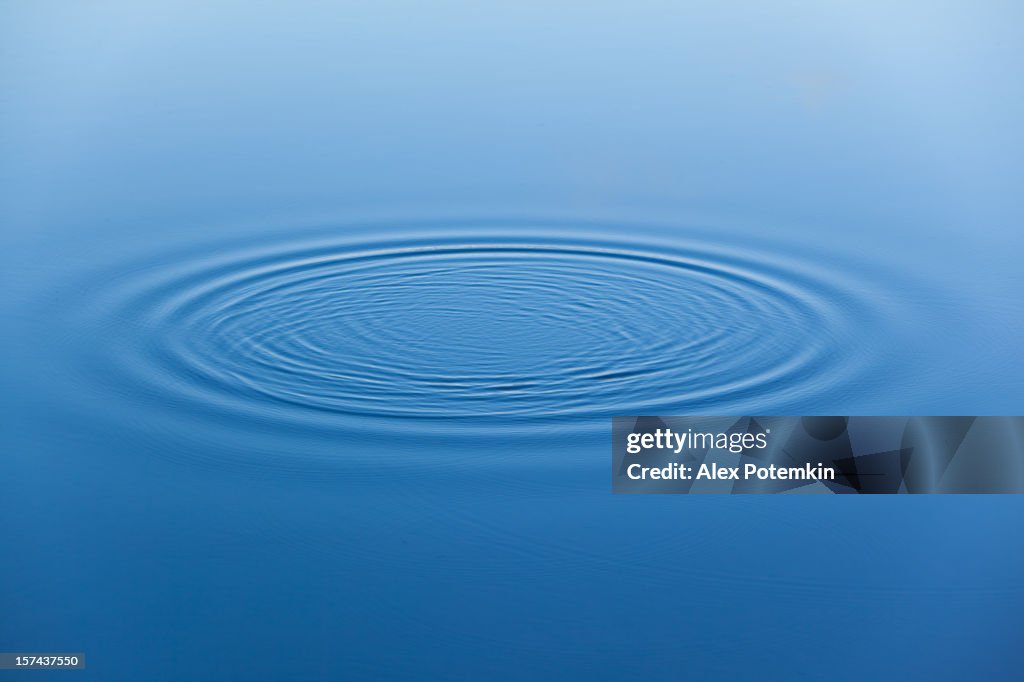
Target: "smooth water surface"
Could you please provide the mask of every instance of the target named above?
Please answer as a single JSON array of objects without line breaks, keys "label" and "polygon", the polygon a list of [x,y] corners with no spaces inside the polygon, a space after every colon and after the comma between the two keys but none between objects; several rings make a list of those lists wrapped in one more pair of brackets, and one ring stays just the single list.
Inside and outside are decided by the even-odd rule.
[{"label": "smooth water surface", "polygon": [[1010,497],[752,497],[612,496],[607,475],[612,414],[1020,414],[1024,411],[1022,221],[1024,86],[1019,7],[994,3],[492,3],[6,3],[0,6],[0,210],[3,262],[3,467],[0,473],[0,651],[85,651],[89,668],[75,679],[1015,679],[1024,629],[1024,501]]}]

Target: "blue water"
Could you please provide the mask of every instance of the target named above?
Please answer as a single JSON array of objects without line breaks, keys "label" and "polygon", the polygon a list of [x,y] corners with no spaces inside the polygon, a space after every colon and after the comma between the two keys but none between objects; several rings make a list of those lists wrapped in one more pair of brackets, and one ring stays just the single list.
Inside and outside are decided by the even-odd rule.
[{"label": "blue water", "polygon": [[[0,10],[0,146],[2,458],[0,473],[0,651],[83,651],[89,668],[53,677],[103,680],[456,679],[1018,679],[1024,660],[1024,500],[1017,497],[612,496],[608,471],[612,414],[1022,414],[1024,151],[1023,10],[1006,2],[579,3],[2,3]],[[48,673],[3,672],[0,679],[48,679]]]}]

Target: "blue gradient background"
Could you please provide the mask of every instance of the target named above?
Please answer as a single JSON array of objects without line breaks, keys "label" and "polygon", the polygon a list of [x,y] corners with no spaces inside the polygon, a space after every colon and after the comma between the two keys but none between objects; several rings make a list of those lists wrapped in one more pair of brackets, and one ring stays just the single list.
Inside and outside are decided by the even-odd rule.
[{"label": "blue gradient background", "polygon": [[[589,414],[533,423],[467,420],[335,422],[251,400],[240,409],[208,399],[201,381],[176,383],[130,353],[171,333],[104,306],[145,277],[255,244],[272,251],[326,236],[337,243],[413,232],[427,241],[458,226],[482,236],[537,232],[588,244],[599,233],[641,244],[700,244],[699,252],[743,253],[781,272],[810,267],[872,312],[845,315],[846,333],[831,339],[835,364],[862,363],[842,385],[818,377],[729,401],[693,403],[654,395],[663,412],[835,414],[1019,414],[1024,410],[1022,220],[1024,216],[1024,10],[1014,2],[545,2],[505,3],[11,2],[0,2],[0,143],[2,455],[0,473],[0,651],[86,651],[89,670],[52,676],[94,680],[363,679],[1018,679],[1024,664],[1024,500],[1018,497],[614,497],[609,489],[607,415],[626,413],[643,395],[592,404]],[[119,362],[147,378],[149,389],[107,371]],[[785,340],[785,321],[767,321],[772,344]],[[48,673],[1,672],[1,679],[48,679]],[[497,335],[494,347],[513,357],[518,351]],[[772,357],[768,342],[749,357]]]}]

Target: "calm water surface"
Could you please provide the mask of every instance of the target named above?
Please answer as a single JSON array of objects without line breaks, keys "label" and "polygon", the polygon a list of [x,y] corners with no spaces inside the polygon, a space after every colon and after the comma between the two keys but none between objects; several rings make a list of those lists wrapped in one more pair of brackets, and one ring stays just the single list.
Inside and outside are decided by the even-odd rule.
[{"label": "calm water surface", "polygon": [[80,5],[11,2],[0,7],[0,173],[3,454],[0,476],[0,650],[85,651],[88,679],[1012,679],[1024,662],[1024,506],[1018,497],[612,497],[607,473],[611,414],[1020,414],[1024,409],[1022,233],[1024,166],[1021,10],[1010,3],[790,3],[752,9],[732,3],[305,4],[111,3]]}]

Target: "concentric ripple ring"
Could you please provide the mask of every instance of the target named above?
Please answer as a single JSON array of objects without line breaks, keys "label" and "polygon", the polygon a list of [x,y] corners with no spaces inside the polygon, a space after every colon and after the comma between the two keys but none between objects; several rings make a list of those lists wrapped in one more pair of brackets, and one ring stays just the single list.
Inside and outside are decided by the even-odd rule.
[{"label": "concentric ripple ring", "polygon": [[615,414],[663,414],[710,410],[726,413],[754,400],[783,406],[788,398],[831,389],[854,373],[866,354],[848,341],[854,325],[869,313],[848,283],[798,260],[707,246],[562,234],[463,232],[357,240],[324,237],[160,259],[131,267],[78,313],[83,324],[117,324],[119,343],[86,363],[123,395],[189,410],[334,429],[433,424],[432,428],[594,425]]}]

